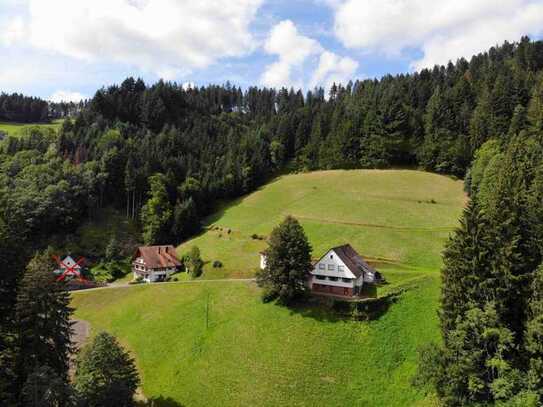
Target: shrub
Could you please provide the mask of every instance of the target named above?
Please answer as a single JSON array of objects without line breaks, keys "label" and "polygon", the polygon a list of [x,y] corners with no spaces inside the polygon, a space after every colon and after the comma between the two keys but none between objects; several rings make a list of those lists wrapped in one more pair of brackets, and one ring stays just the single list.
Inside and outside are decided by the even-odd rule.
[{"label": "shrub", "polygon": [[213,267],[216,268],[222,268],[223,265],[221,261],[217,260],[216,259],[213,263]]}]

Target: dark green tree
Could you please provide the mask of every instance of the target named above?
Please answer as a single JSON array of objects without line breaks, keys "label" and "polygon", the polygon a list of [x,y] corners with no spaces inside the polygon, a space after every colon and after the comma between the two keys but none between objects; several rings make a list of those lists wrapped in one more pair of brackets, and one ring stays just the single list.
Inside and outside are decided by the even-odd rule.
[{"label": "dark green tree", "polygon": [[167,243],[170,237],[170,231],[173,213],[166,188],[166,177],[161,173],[153,175],[149,179],[150,189],[149,198],[142,210],[143,237],[145,244],[160,244]]},{"label": "dark green tree", "polygon": [[527,324],[525,339],[525,347],[527,352],[529,369],[528,374],[528,385],[529,389],[538,395],[539,402],[543,404],[543,266],[540,266],[536,271],[533,278],[532,289],[529,305],[529,318]]},{"label": "dark green tree", "polygon": [[74,392],[70,385],[65,378],[60,377],[50,368],[46,366],[42,366],[35,369],[28,377],[22,389],[21,399],[24,406],[41,407],[65,407],[76,406],[76,400]]},{"label": "dark green tree", "polygon": [[269,247],[265,250],[266,260],[266,267],[257,276],[257,282],[264,290],[263,297],[266,301],[277,297],[281,302],[286,303],[304,294],[307,289],[306,284],[308,273],[312,270],[311,255],[311,247],[300,223],[293,216],[287,216],[284,221],[273,230],[269,239]]},{"label": "dark green tree", "polygon": [[27,267],[18,289],[16,308],[16,323],[19,354],[17,373],[19,386],[23,386],[31,374],[41,367],[48,366],[60,380],[67,381],[70,355],[74,349],[71,341],[72,325],[70,317],[73,310],[69,307],[70,299],[69,294],[66,290],[65,283],[57,281],[53,272],[54,264],[50,255],[46,252],[36,254]]},{"label": "dark green tree", "polygon": [[92,343],[86,346],[82,351],[77,360],[77,367],[74,382],[74,387],[83,406],[88,407],[123,407],[132,406],[135,392],[140,382],[134,361],[127,351],[123,349],[114,336],[102,331],[95,338]]}]

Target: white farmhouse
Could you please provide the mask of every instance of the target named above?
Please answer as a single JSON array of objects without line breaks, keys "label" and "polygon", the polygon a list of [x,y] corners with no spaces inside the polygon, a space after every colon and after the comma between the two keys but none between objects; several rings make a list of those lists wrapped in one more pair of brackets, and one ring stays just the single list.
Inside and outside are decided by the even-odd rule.
[{"label": "white farmhouse", "polygon": [[163,281],[173,273],[178,270],[181,264],[176,255],[175,248],[171,245],[163,246],[145,246],[139,247],[133,257],[132,268],[134,279],[140,278],[147,282]]},{"label": "white farmhouse", "polygon": [[359,295],[364,283],[373,283],[381,278],[380,274],[370,266],[366,262],[354,249],[351,245],[348,244],[331,249],[315,263],[308,279],[308,285],[312,292],[347,297],[353,297]]}]

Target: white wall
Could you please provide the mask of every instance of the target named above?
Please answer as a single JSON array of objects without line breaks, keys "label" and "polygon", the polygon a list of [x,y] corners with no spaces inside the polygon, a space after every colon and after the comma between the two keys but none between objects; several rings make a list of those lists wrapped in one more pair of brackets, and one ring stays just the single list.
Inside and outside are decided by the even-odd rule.
[{"label": "white wall", "polygon": [[[333,250],[329,250],[315,265],[313,271],[310,273],[314,276],[310,280],[310,286],[314,283],[342,287],[349,287],[354,288],[354,286],[362,286],[363,282],[363,277],[358,278],[353,274],[339,257]],[[328,278],[324,280],[320,280],[315,277],[317,275],[338,278],[338,281],[332,281]],[[346,278],[353,279],[352,282],[347,283],[342,281],[341,278]]]}]

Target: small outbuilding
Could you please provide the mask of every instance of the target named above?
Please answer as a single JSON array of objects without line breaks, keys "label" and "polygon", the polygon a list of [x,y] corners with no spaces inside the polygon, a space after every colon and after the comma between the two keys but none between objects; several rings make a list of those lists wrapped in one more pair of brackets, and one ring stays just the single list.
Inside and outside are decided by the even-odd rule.
[{"label": "small outbuilding", "polygon": [[133,275],[135,280],[140,278],[146,282],[153,282],[164,281],[172,274],[179,270],[181,263],[178,258],[174,246],[170,245],[161,245],[159,246],[146,246],[138,247],[133,257],[132,267]]}]

